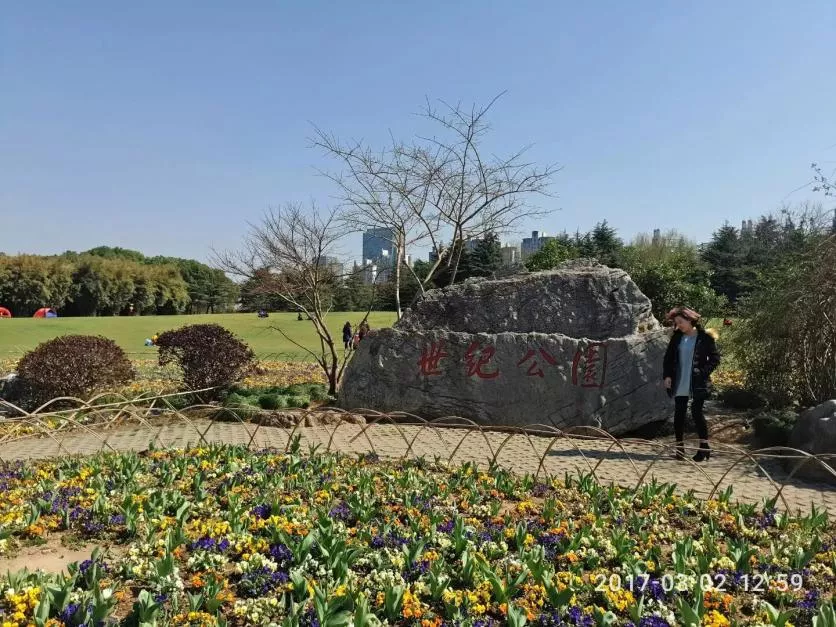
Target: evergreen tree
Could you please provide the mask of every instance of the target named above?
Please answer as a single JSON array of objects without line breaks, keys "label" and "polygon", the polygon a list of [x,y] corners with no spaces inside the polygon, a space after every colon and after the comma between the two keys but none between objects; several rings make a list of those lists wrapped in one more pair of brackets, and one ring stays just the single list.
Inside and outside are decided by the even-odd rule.
[{"label": "evergreen tree", "polygon": [[617,231],[605,221],[597,223],[586,239],[591,243],[592,254],[600,263],[611,266],[615,266],[618,264],[619,254],[623,246],[623,242],[618,236]]},{"label": "evergreen tree", "polygon": [[727,223],[713,233],[711,241],[703,248],[702,258],[711,269],[711,288],[719,294],[725,296],[730,303],[736,303],[743,289],[743,279],[744,253],[743,244],[737,229]]}]

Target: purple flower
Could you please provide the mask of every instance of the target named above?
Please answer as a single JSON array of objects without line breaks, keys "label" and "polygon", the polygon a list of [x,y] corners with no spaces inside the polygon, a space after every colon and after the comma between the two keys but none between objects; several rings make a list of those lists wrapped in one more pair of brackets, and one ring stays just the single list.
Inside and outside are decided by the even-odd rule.
[{"label": "purple flower", "polygon": [[108,566],[104,562],[87,559],[82,562],[79,567],[79,572],[83,575],[85,575],[89,569],[93,567],[94,564],[98,565],[99,569],[105,572],[109,571]]},{"label": "purple flower", "polygon": [[288,563],[292,561],[293,555],[290,549],[282,543],[277,543],[270,546],[269,553],[270,557],[275,561],[280,564]]},{"label": "purple flower", "polygon": [[577,625],[582,624],[581,622],[583,618],[583,613],[582,609],[578,606],[574,606],[569,609],[569,618],[573,624]]},{"label": "purple flower", "polygon": [[251,515],[259,519],[266,519],[270,517],[271,511],[271,507],[267,504],[262,504],[253,508],[250,512]]},{"label": "purple flower", "polygon": [[817,590],[811,590],[806,593],[804,598],[798,602],[797,607],[803,611],[809,611],[811,612],[815,610],[818,602],[818,598],[819,594]]},{"label": "purple flower", "polygon": [[638,627],[670,627],[669,623],[664,619],[660,617],[654,616],[648,616],[641,619]]},{"label": "purple flower", "polygon": [[764,529],[764,528],[771,527],[775,525],[775,515],[776,509],[772,508],[765,511],[760,515],[756,518],[755,523],[759,528]]},{"label": "purple flower", "polygon": [[538,618],[538,622],[535,624],[541,627],[559,627],[564,624],[561,618],[559,613],[556,611],[549,613],[542,613]]},{"label": "purple flower", "polygon": [[213,551],[222,553],[228,550],[230,546],[229,540],[224,539],[219,542],[212,538],[207,536],[208,537],[203,537],[191,543],[189,548],[193,551],[196,550]]},{"label": "purple flower", "polygon": [[61,613],[60,611],[58,618],[64,623],[69,625],[73,623],[73,617],[79,608],[79,604],[70,603]]},{"label": "purple flower", "polygon": [[244,597],[253,598],[265,596],[278,586],[288,581],[288,576],[286,572],[280,571],[272,571],[266,567],[262,567],[258,569],[244,573],[239,580],[237,585],[239,594]]},{"label": "purple flower", "polygon": [[352,517],[352,513],[350,508],[345,502],[341,502],[340,504],[330,510],[329,517],[339,520],[346,521],[350,520]]},{"label": "purple flower", "polygon": [[320,627],[320,623],[315,612],[313,608],[308,608],[301,618],[300,625],[304,627]]},{"label": "purple flower", "polygon": [[449,534],[453,531],[454,525],[454,521],[446,521],[437,525],[437,531],[441,533]]},{"label": "purple flower", "polygon": [[545,483],[537,483],[532,489],[532,495],[536,497],[542,497],[546,495],[550,490],[550,486]]},{"label": "purple flower", "polygon": [[642,590],[641,588],[638,592],[640,596],[648,596],[653,599],[658,601],[663,599],[665,596],[664,588],[660,579],[656,578],[652,578],[647,581],[647,583]]}]

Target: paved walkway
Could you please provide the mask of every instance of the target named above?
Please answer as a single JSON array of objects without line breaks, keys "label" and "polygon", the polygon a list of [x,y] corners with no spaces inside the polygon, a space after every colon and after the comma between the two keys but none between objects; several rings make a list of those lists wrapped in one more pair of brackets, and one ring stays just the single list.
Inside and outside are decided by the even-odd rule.
[{"label": "paved walkway", "polygon": [[699,465],[670,459],[666,443],[647,441],[616,441],[543,437],[436,427],[384,424],[361,426],[348,423],[324,427],[301,427],[295,430],[231,422],[214,422],[204,419],[187,422],[182,419],[175,423],[124,423],[106,428],[75,429],[44,436],[28,436],[0,442],[0,458],[4,460],[38,459],[75,454],[90,454],[105,450],[146,450],[153,441],[155,447],[183,447],[209,441],[248,445],[255,448],[285,448],[294,432],[301,436],[303,451],[310,445],[319,445],[320,449],[350,454],[375,452],[382,457],[399,458],[407,454],[457,463],[475,462],[485,468],[494,457],[497,464],[517,472],[563,477],[565,473],[594,472],[599,480],[629,486],[653,480],[677,484],[680,490],[693,490],[698,496],[705,497],[732,486],[734,499],[755,503],[780,493],[777,505],[782,509],[809,511],[812,504],[836,514],[836,487],[790,480],[782,487],[787,477],[774,460],[761,461],[761,467],[741,456],[739,450],[716,445],[710,461]]}]

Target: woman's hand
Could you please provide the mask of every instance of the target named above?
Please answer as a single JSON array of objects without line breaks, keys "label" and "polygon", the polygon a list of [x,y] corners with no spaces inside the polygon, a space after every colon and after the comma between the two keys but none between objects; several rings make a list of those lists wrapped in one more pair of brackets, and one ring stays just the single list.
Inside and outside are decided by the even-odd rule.
[{"label": "woman's hand", "polygon": [[664,384],[666,389],[671,389],[672,385],[672,380],[670,377],[666,377],[664,380]]}]

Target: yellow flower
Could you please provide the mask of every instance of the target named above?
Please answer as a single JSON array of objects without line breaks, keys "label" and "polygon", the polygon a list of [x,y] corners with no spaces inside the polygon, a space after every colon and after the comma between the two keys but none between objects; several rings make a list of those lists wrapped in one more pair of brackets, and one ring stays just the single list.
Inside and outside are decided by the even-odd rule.
[{"label": "yellow flower", "polygon": [[621,612],[625,611],[630,607],[635,604],[635,599],[633,595],[629,590],[619,589],[606,589],[604,594],[610,606]]},{"label": "yellow flower", "polygon": [[703,625],[707,627],[721,627],[731,625],[728,619],[716,610],[712,610],[703,616]]}]

